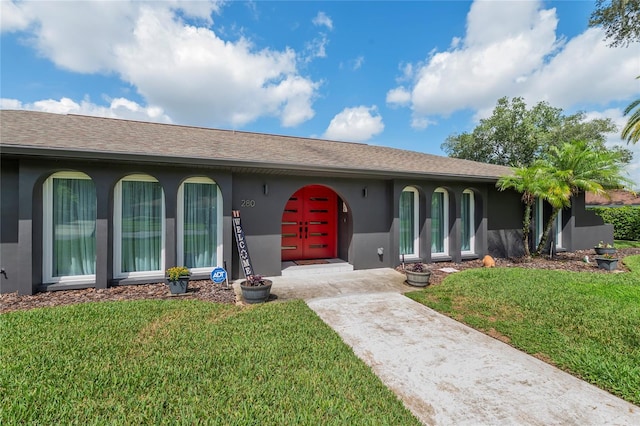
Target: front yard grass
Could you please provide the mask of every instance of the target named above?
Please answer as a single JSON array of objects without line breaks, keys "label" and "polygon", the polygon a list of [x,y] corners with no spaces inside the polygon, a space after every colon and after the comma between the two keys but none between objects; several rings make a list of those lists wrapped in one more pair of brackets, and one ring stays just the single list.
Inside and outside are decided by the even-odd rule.
[{"label": "front yard grass", "polygon": [[194,300],[103,302],[0,314],[0,424],[420,424],[393,393],[353,354],[352,350],[301,301],[269,304],[246,308]]},{"label": "front yard grass", "polygon": [[497,337],[526,352],[537,356],[634,404],[640,405],[640,256],[629,256],[623,260],[632,271],[628,273],[595,274],[587,272],[575,272],[512,268],[471,269],[450,275],[441,284],[408,294],[411,298],[472,327]]}]

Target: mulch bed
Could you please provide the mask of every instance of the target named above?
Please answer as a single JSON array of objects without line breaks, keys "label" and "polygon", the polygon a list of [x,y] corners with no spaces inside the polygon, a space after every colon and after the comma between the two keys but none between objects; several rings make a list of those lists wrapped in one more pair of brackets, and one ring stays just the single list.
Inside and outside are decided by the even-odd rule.
[{"label": "mulch bed", "polygon": [[187,294],[181,295],[171,295],[167,285],[163,283],[151,284],[115,286],[105,289],[99,289],[91,288],[79,290],[65,290],[42,292],[31,295],[18,295],[17,292],[5,294],[0,294],[0,313],[43,307],[49,307],[99,301],[109,301],[155,299],[196,299],[219,303],[236,303],[236,297],[233,289],[224,290],[218,285],[209,280],[195,280],[189,282]]},{"label": "mulch bed", "polygon": [[[209,280],[189,281],[189,289],[187,294],[182,296],[172,296],[164,283],[138,285],[115,286],[105,289],[60,290],[20,296],[16,293],[0,294],[0,313],[36,308],[66,305],[97,301],[108,301],[154,299],[166,299],[183,298],[204,300],[216,303],[236,303],[236,296],[233,289],[224,290],[218,285]],[[550,259],[546,256],[527,259],[496,259],[496,267],[513,267],[576,271],[589,271],[595,273],[614,273],[598,269],[594,259],[594,250],[583,250],[569,253],[559,253]],[[429,265],[432,272],[430,284],[439,284],[449,273],[440,271],[441,268],[454,268],[458,271],[473,268],[482,267],[482,260],[465,261],[459,264],[451,262],[440,262]],[[616,251],[620,259],[630,255],[640,254],[640,248],[627,248]],[[622,272],[627,270],[621,261],[616,272]],[[590,263],[583,262],[585,255],[589,257]],[[401,271],[402,267],[396,268]]]},{"label": "mulch bed", "polygon": [[[576,272],[585,271],[596,273],[608,273],[625,272],[629,270],[619,261],[617,271],[609,272],[598,268],[594,258],[595,254],[593,249],[571,252],[557,253],[551,259],[547,256],[514,259],[510,258],[503,259],[499,258],[495,259],[496,263],[496,267],[515,267],[537,269],[559,270],[572,271]],[[430,285],[441,283],[449,273],[439,270],[445,268],[453,268],[459,271],[469,269],[482,267],[482,259],[476,259],[460,263],[448,262],[439,262],[428,265],[431,272]],[[625,248],[623,249],[617,249],[617,257],[621,260],[627,256],[640,254],[640,248]],[[589,263],[584,261],[586,255],[589,259]],[[402,268],[400,265],[397,270],[402,272]]]}]

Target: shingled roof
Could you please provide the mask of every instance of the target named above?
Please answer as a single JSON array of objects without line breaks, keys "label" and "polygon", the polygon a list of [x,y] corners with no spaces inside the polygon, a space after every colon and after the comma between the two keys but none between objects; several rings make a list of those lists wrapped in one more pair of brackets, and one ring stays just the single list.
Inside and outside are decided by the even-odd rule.
[{"label": "shingled roof", "polygon": [[94,158],[124,161],[144,161],[161,163],[192,164],[269,171],[312,171],[345,175],[440,177],[494,181],[499,177],[509,173],[510,169],[506,167],[380,146],[276,135],[144,122],[76,115],[66,115],[27,111],[0,110],[0,146],[3,154],[44,156],[62,158]]}]

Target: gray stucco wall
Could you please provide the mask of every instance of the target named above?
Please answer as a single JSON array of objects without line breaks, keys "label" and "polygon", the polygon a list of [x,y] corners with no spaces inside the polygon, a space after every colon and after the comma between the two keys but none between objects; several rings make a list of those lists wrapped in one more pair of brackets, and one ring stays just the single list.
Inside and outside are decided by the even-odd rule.
[{"label": "gray stucco wall", "polygon": [[[283,210],[288,199],[299,189],[308,185],[325,185],[338,194],[338,257],[352,264],[355,269],[394,267],[399,264],[399,200],[404,187],[415,187],[419,195],[419,256],[425,262],[452,260],[456,262],[489,254],[498,257],[514,257],[522,255],[521,226],[523,209],[519,194],[511,191],[498,192],[492,183],[459,182],[429,179],[407,179],[351,177],[336,178],[317,173],[313,176],[300,172],[263,173],[233,172],[229,169],[206,167],[191,168],[142,162],[79,161],[55,159],[10,158],[3,155],[1,166],[1,199],[0,255],[6,278],[0,275],[0,291],[30,294],[42,288],[42,255],[43,236],[42,190],[44,181],[56,171],[71,170],[86,173],[95,182],[97,198],[96,247],[96,283],[72,285],[49,284],[45,289],[90,287],[105,288],[112,285],[150,282],[148,278],[114,280],[113,241],[114,188],[117,182],[127,175],[141,173],[155,177],[163,188],[165,199],[165,267],[176,266],[176,221],[178,188],[186,178],[198,176],[209,177],[218,184],[223,200],[223,262],[234,279],[241,275],[231,224],[232,209],[240,212],[255,272],[267,276],[281,275],[281,225]],[[569,250],[592,247],[598,241],[612,241],[612,228],[591,212],[584,210],[584,197],[578,197],[573,206],[563,217],[563,241]],[[440,187],[446,189],[449,195],[448,225],[449,249],[447,255],[436,259],[431,256],[431,200],[433,192]],[[475,205],[474,214],[475,246],[472,254],[462,255],[460,242],[462,193],[467,189],[473,190]],[[207,273],[192,278],[208,278]]]},{"label": "gray stucco wall", "polygon": [[487,232],[488,252],[491,256],[503,258],[508,257],[518,257],[524,255],[522,239],[522,222],[524,209],[521,200],[521,195],[513,191],[498,191],[495,187],[491,186],[488,190],[487,202],[488,206],[487,219],[488,217]]}]

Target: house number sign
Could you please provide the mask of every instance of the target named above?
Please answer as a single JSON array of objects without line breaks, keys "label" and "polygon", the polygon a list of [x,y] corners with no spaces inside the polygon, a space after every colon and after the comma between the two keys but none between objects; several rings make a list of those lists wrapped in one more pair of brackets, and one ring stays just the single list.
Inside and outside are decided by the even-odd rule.
[{"label": "house number sign", "polygon": [[241,265],[244,274],[247,279],[254,274],[252,265],[241,222],[240,217],[240,211],[235,209],[232,213],[232,220],[233,230],[235,237]]},{"label": "house number sign", "polygon": [[253,199],[245,199],[241,200],[241,207],[247,207],[252,208],[256,206],[256,201]]}]

